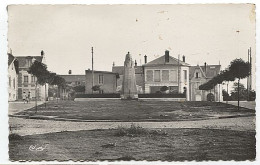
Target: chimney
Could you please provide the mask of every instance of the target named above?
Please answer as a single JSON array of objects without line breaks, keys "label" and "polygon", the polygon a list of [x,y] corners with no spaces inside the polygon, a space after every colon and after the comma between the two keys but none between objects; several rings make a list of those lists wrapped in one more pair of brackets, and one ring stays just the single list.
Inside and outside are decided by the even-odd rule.
[{"label": "chimney", "polygon": [[205,61],[204,65],[204,69],[206,74],[206,67],[207,63]]},{"label": "chimney", "polygon": [[113,68],[115,66],[115,62],[113,62]]},{"label": "chimney", "polygon": [[45,56],[43,55],[45,54],[43,50],[41,52],[41,56]]},{"label": "chimney", "polygon": [[145,54],[144,59],[145,65],[147,62],[147,56]]},{"label": "chimney", "polygon": [[69,70],[68,74],[72,74],[72,70]]},{"label": "chimney", "polygon": [[137,66],[137,61],[135,59],[135,66]]},{"label": "chimney", "polygon": [[169,61],[169,51],[167,49],[165,52],[165,62],[168,63]]},{"label": "chimney", "polygon": [[185,62],[185,56],[183,54],[182,59],[183,57],[183,62]]}]

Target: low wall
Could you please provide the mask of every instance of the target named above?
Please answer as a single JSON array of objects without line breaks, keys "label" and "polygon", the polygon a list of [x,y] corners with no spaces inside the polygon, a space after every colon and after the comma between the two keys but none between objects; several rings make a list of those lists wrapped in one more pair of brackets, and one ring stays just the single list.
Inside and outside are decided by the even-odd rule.
[{"label": "low wall", "polygon": [[[183,94],[164,94],[158,93],[160,94],[154,93],[150,93],[152,94],[138,94],[138,98],[175,98],[186,99],[185,95]],[[118,93],[110,93],[106,94],[76,94],[75,98],[120,98],[120,94]]]}]

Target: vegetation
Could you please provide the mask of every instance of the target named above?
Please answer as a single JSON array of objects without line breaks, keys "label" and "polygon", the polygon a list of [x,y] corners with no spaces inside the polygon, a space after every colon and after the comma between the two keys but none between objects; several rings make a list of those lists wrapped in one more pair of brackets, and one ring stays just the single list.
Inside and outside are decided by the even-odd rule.
[{"label": "vegetation", "polygon": [[166,136],[167,134],[167,132],[166,131],[158,130],[154,130],[146,129],[140,126],[133,124],[131,124],[131,126],[129,128],[120,126],[118,126],[117,130],[116,128],[115,136],[128,136],[132,137],[137,136],[148,136],[159,135]]},{"label": "vegetation", "polygon": [[221,72],[216,76],[207,82],[203,84],[198,88],[201,90],[210,90],[214,88],[217,84],[221,84],[224,81],[228,81],[226,82],[233,81],[236,79],[237,79],[238,95],[237,99],[238,101],[238,108],[239,110],[240,93],[240,89],[239,91],[240,85],[240,79],[242,79],[248,76],[249,76],[251,68],[249,63],[244,61],[241,59],[236,59],[232,61],[227,69]]},{"label": "vegetation", "polygon": [[[37,112],[37,86],[38,84],[43,85],[45,85],[45,92],[46,90],[46,85],[47,83],[51,85],[56,85],[61,88],[63,88],[66,86],[65,81],[63,78],[57,75],[56,74],[56,73],[49,72],[47,69],[47,65],[43,64],[43,63],[38,61],[34,61],[32,65],[29,68],[28,73],[31,74],[37,78],[35,88],[35,96],[36,96],[35,100],[35,104],[36,114]],[[46,106],[46,101],[45,103],[45,108]]]}]

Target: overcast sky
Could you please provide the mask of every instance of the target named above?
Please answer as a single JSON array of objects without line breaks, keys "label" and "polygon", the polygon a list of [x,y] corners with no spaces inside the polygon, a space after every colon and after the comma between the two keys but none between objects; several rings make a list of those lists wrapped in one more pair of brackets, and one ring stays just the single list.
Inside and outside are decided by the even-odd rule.
[{"label": "overcast sky", "polygon": [[192,65],[203,65],[205,61],[209,64],[221,64],[223,69],[229,65],[230,61],[236,58],[241,58],[247,61],[247,49],[252,46],[253,64],[255,61],[255,19],[254,6],[249,4],[233,4],[219,5],[216,4],[212,5],[89,5],[13,5],[8,7],[8,38],[9,46],[15,56],[34,55],[39,55],[41,50],[45,51],[48,69],[59,74],[67,74],[70,68],[73,74],[84,74],[85,69],[91,68],[91,47],[94,46],[94,70],[102,70],[111,71],[113,61],[118,65],[123,65],[124,59],[128,51],[132,54],[133,59],[136,59],[139,65],[144,62],[144,55],[148,55],[148,62],[164,54],[165,49],[170,50],[170,55],[177,58],[178,54],[186,56],[186,62]]}]

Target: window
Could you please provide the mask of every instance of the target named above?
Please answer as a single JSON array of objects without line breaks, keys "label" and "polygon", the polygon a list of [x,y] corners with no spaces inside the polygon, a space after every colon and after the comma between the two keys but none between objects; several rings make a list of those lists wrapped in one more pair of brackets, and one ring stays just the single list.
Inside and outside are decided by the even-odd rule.
[{"label": "window", "polygon": [[28,76],[24,76],[24,83],[26,83],[27,85],[28,81]]},{"label": "window", "polygon": [[196,72],[196,78],[199,78],[199,72]]},{"label": "window", "polygon": [[103,84],[104,82],[104,75],[102,74],[101,73],[98,77],[98,82],[99,84]]},{"label": "window", "polygon": [[154,81],[156,82],[160,82],[161,81],[160,74],[160,70],[155,70],[154,73]]},{"label": "window", "polygon": [[198,82],[196,82],[196,89],[199,89],[200,83]]},{"label": "window", "polygon": [[146,73],[146,81],[151,81],[149,82],[153,81],[153,71],[151,70],[147,70]]},{"label": "window", "polygon": [[35,76],[31,76],[31,83],[35,83]]},{"label": "window", "polygon": [[29,67],[32,65],[32,60],[31,59],[27,59],[28,68]]},{"label": "window", "polygon": [[169,81],[169,70],[162,70],[162,81],[167,82]]},{"label": "window", "polygon": [[9,87],[11,87],[11,77],[9,77]]},{"label": "window", "polygon": [[24,76],[24,87],[28,87],[28,76]]},{"label": "window", "polygon": [[187,82],[187,70],[184,70],[184,82]]},{"label": "window", "polygon": [[13,79],[13,87],[15,90],[15,79]]},{"label": "window", "polygon": [[177,82],[177,71],[175,70],[170,70],[169,77],[169,81],[176,82]]}]

